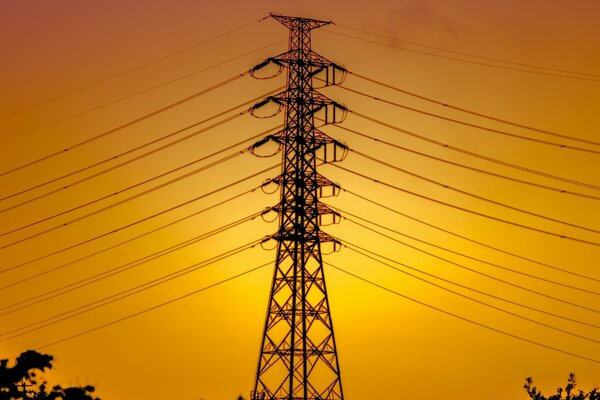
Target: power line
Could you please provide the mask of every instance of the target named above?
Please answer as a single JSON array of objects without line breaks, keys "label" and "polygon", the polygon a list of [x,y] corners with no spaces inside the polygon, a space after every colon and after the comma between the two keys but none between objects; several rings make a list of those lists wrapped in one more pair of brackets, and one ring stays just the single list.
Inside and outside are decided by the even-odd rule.
[{"label": "power line", "polygon": [[[41,329],[64,321],[86,313],[105,306],[160,285],[222,260],[234,255],[239,254],[255,246],[250,246],[240,247],[181,270],[171,273],[132,288],[72,309],[55,315],[51,317],[14,329],[4,333],[8,334],[29,328],[36,325],[42,325],[8,337],[0,339],[0,342],[10,340]],[[57,319],[54,321],[50,320]]]},{"label": "power line", "polygon": [[533,263],[537,265],[567,274],[595,282],[600,282],[600,279],[589,276],[542,262],[516,253],[474,239],[457,233],[443,228],[402,212],[396,209],[387,206],[374,200],[361,195],[357,193],[344,188],[340,188],[345,192],[388,211],[399,215],[424,225],[450,235],[498,252],[526,261]]},{"label": "power line", "polygon": [[377,158],[368,155],[352,148],[348,148],[348,150],[360,156],[375,162],[419,179],[442,187],[473,198],[515,211],[540,218],[549,221],[584,230],[595,233],[600,233],[600,231],[598,230],[551,217],[550,217],[514,206],[513,206],[459,189],[435,180],[423,176],[394,165]]},{"label": "power line", "polygon": [[383,233],[373,229],[357,223],[354,221],[352,222],[381,236],[428,255],[441,260],[458,267],[488,278],[525,291],[536,294],[543,297],[551,299],[555,301],[592,312],[600,314],[600,311],[583,305],[566,300],[532,289],[526,287],[482,272],[445,258],[415,247]]},{"label": "power line", "polygon": [[[59,265],[11,283],[1,287],[0,290],[7,289],[67,267],[132,242],[139,239],[193,217],[246,195],[255,191],[258,187],[252,189],[234,196],[171,222],[145,232],[141,234],[76,259]],[[102,238],[138,223],[145,221],[172,210],[172,208],[142,219],[104,234],[99,235],[59,250],[17,265],[2,271],[0,273],[15,269],[66,251]],[[9,308],[34,300],[48,293],[48,291],[42,295],[37,295],[1,308],[0,311]],[[213,193],[212,192],[196,198],[195,197],[194,201]]]},{"label": "power line", "polygon": [[361,41],[386,47],[393,48],[413,53],[430,56],[443,59],[476,65],[490,67],[503,70],[515,71],[539,75],[571,79],[596,82],[600,82],[600,79],[588,77],[560,74],[548,72],[529,70],[521,68],[506,66],[471,60],[428,52],[404,47],[388,43],[381,42],[339,32],[337,32],[325,29],[324,31],[330,33],[341,36]]},{"label": "power line", "polygon": [[348,70],[347,73],[362,79],[413,97],[433,103],[447,108],[452,109],[466,113],[483,118],[521,128],[526,129],[560,138],[567,139],[596,146],[600,146],[600,142],[580,138],[551,131],[534,127],[527,125],[510,121],[505,119],[459,107],[412,92],[400,88],[365,76]]},{"label": "power line", "polygon": [[339,86],[344,90],[390,105],[400,108],[436,118],[473,128],[479,129],[484,131],[540,144],[566,149],[594,154],[600,154],[600,150],[594,150],[550,141],[517,134],[468,122],[459,120],[419,109],[371,95],[367,93],[344,86]]},{"label": "power line", "polygon": [[[61,224],[52,227],[24,238],[12,242],[2,246],[0,246],[0,250],[6,248],[13,246],[39,236],[70,225],[74,223],[107,210],[135,199],[162,188],[179,181],[185,179],[206,169],[216,165],[221,162],[216,163],[212,163],[187,173],[179,177],[170,180],[159,185],[157,185],[137,194],[131,196],[109,205],[80,216]],[[272,167],[265,170],[269,170],[275,167]]]},{"label": "power line", "polygon": [[250,22],[217,35],[172,53],[154,59],[126,70],[69,91],[52,97],[42,101],[5,114],[0,116],[0,118],[4,118],[50,102],[67,96],[100,84],[143,68],[180,54],[202,45],[253,25],[265,19],[264,17],[259,20]]},{"label": "power line", "polygon": [[[263,212],[258,212],[232,222],[205,233],[186,240],[154,252],[134,260],[109,269],[97,274],[45,292],[2,308],[1,310],[12,309],[1,313],[0,316],[4,316],[30,307],[51,299],[55,298],[100,281],[117,275],[182,249],[235,227],[252,220],[259,216]],[[4,332],[5,334],[11,332]],[[13,307],[20,306],[17,308]],[[36,325],[37,323],[31,324]]]},{"label": "power line", "polygon": [[[246,112],[241,112],[237,114],[202,129],[193,132],[183,137],[142,154],[113,166],[72,182],[29,199],[0,210],[0,213],[2,213],[62,191],[67,190],[77,185],[117,169],[154,154],[215,128],[243,115]],[[70,173],[61,177],[48,181],[29,189],[22,191],[18,194],[41,187],[77,173],[90,169],[94,167],[120,158],[125,155],[163,140],[180,132],[189,128],[189,127],[182,129],[125,152],[108,158]],[[221,150],[225,151],[251,140],[278,129],[280,127],[275,127]],[[198,160],[196,160],[189,164],[184,165],[182,168],[210,157],[219,153],[214,153]]]},{"label": "power line", "polygon": [[[447,248],[418,238],[414,236],[403,233],[396,230],[349,212],[337,207],[330,206],[330,207],[360,220],[402,236],[433,247],[473,260],[502,270],[507,271],[533,279],[575,290],[595,295],[600,296],[600,292],[590,290],[545,278],[487,261],[483,259],[471,256],[464,253]],[[345,219],[363,228],[400,243],[419,252],[435,257],[444,261],[448,261],[447,259],[439,257],[431,253],[386,235],[374,229],[368,227],[345,216]]]},{"label": "power line", "polygon": [[[41,162],[55,157],[62,154],[90,143],[130,126],[180,105],[184,103],[192,100],[210,91],[234,81],[250,73],[250,70],[245,72],[202,91],[193,94],[185,98],[170,104],[133,120],[101,133],[58,151],[46,155],[1,173],[0,176],[4,176],[11,173],[18,171]],[[278,92],[281,89],[277,89],[247,102],[248,104],[274,93]]]},{"label": "power line", "polygon": [[439,50],[444,52],[467,56],[480,59],[504,63],[519,66],[539,69],[554,72],[564,73],[576,75],[581,75],[600,78],[600,75],[596,74],[579,72],[559,69],[551,68],[529,64],[522,63],[496,58],[482,56],[471,53],[461,52],[442,48],[415,42],[405,40],[357,28],[341,24],[334,24],[337,26],[356,31],[388,39],[434,50]]},{"label": "power line", "polygon": [[225,60],[209,66],[159,84],[104,103],[98,105],[51,121],[40,125],[17,132],[7,136],[1,137],[0,141],[14,137],[56,124],[57,123],[74,118],[105,107],[137,96],[185,79],[198,74],[221,66],[249,55],[281,43],[286,40],[279,40],[234,57]]},{"label": "power line", "polygon": [[125,128],[133,125],[144,120],[192,100],[211,91],[226,85],[239,79],[250,73],[249,69],[248,71],[238,74],[219,83],[201,91],[195,93],[185,98],[158,109],[133,120],[87,139],[58,151],[46,155],[34,160],[13,168],[7,171],[0,173],[0,176],[4,176],[49,159],[97,140]]},{"label": "power line", "polygon": [[[1,287],[0,290],[6,289],[48,274],[55,271],[62,269],[77,263],[134,241],[193,217],[220,206],[242,197],[253,192],[262,186],[261,185],[221,201],[168,223],[105,248],[92,253],[24,278]],[[79,242],[44,255],[21,263],[11,267],[0,270],[0,274],[7,272],[73,249],[111,235],[174,210],[190,204],[194,202],[226,189],[258,175],[257,173],[238,181],[194,198],[178,205],[148,216],[107,232]],[[14,306],[14,304],[3,308],[0,308],[0,310]]]},{"label": "power line", "polygon": [[[0,237],[8,235],[56,218],[97,203],[124,193],[160,178],[206,159],[211,156],[206,156],[184,165],[152,177],[145,180],[113,192],[109,194],[52,215],[35,221],[30,223],[0,234]],[[179,177],[174,178],[164,183],[141,193],[146,194],[163,187],[176,182],[212,167],[233,159],[245,153],[249,149],[244,149],[231,154],[213,162],[198,168]],[[136,195],[125,200],[134,199],[141,196]],[[102,211],[114,207],[114,206],[102,209]],[[124,201],[116,204],[118,205],[123,204]],[[74,222],[70,220],[67,224]]]},{"label": "power line", "polygon": [[388,146],[427,158],[451,165],[480,173],[530,186],[548,190],[563,194],[596,200],[600,200],[600,197],[577,192],[545,185],[525,180],[520,179],[497,173],[481,169],[464,164],[448,160],[425,153],[389,142],[343,126],[335,123],[335,127],[343,130]]},{"label": "power line", "polygon": [[555,175],[536,170],[483,155],[435,140],[395,126],[349,109],[348,111],[362,118],[386,127],[427,142],[441,146],[446,149],[448,149],[477,158],[501,165],[533,174],[569,183],[580,186],[591,188],[591,189],[600,190],[600,186],[595,185]]},{"label": "power line", "polygon": [[378,184],[427,200],[452,208],[485,218],[517,227],[559,238],[595,246],[600,246],[600,243],[568,236],[545,230],[537,228],[527,225],[497,217],[492,216],[488,214],[479,212],[439,200],[405,189],[399,187],[376,179],[360,173],[335,164],[330,164],[335,167]]},{"label": "power line", "polygon": [[78,333],[44,345],[38,347],[34,350],[39,350],[85,335],[116,324],[143,314],[157,309],[183,299],[220,285],[248,274],[256,271],[272,264],[272,262],[269,262],[241,273],[235,275],[231,277],[217,282],[173,299],[142,310],[104,324],[95,327]]},{"label": "power line", "polygon": [[[248,111],[244,111],[236,114],[202,129],[198,130],[178,139],[113,166],[102,170],[57,188],[31,198],[12,205],[0,210],[0,214],[41,199],[56,193],[73,188],[72,187],[142,159],[187,140],[209,131],[244,115]],[[171,137],[188,129],[189,126],[124,152],[71,172],[65,175],[46,181],[42,183],[1,199],[2,200],[19,195],[44,186],[104,164],[118,159],[126,155]],[[271,129],[252,138],[240,142],[240,144],[270,132]],[[196,123],[193,126],[200,124]],[[200,161],[199,159],[193,162]],[[201,121],[206,122],[207,120]]]},{"label": "power line", "polygon": [[544,348],[572,356],[595,363],[600,364],[600,361],[595,359],[574,353],[554,347],[514,334],[498,329],[482,323],[478,322],[429,304],[405,295],[383,286],[360,276],[338,267],[330,263],[326,262],[324,263],[335,269],[346,274],[364,282],[410,301],[439,312],[461,320],[504,335]]},{"label": "power line", "polygon": [[439,276],[405,264],[393,259],[372,251],[365,248],[348,242],[340,238],[348,249],[355,251],[356,248],[366,252],[386,260],[397,264],[409,269],[453,285],[491,298],[498,300],[543,314],[547,315],[593,328],[600,329],[600,325],[593,324],[583,321],[575,319],[534,307],[486,292],[474,288]]},{"label": "power line", "polygon": [[[349,246],[349,249],[371,260],[379,263],[399,272],[426,283],[435,287],[484,306],[512,316],[562,333],[595,343],[600,343],[600,341],[586,336],[539,321],[491,304],[448,288],[403,270],[367,254],[353,248]],[[406,268],[414,269],[420,272],[422,272],[403,263],[395,261],[394,262]],[[446,280],[433,275],[436,279]]]}]

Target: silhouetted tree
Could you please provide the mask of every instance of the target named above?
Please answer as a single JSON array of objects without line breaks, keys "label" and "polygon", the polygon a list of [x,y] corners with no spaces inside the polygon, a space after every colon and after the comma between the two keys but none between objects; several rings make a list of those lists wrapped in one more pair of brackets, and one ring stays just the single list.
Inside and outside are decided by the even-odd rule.
[{"label": "silhouetted tree", "polygon": [[9,367],[9,360],[5,359],[0,360],[0,400],[15,400],[26,399],[49,400],[101,400],[93,397],[94,387],[92,386],[62,388],[61,386],[54,386],[49,392],[47,389],[47,382],[43,381],[40,383],[37,378],[38,374],[42,373],[47,369],[51,369],[53,358],[51,355],[43,354],[33,350],[28,350],[19,355],[13,365]]},{"label": "silhouetted tree", "polygon": [[533,384],[533,379],[530,377],[527,378],[524,387],[529,396],[533,400],[600,400],[600,393],[597,388],[593,388],[590,392],[585,392],[581,390],[575,391],[576,383],[575,374],[571,373],[568,378],[568,382],[565,388],[559,387],[554,395],[544,396]]}]

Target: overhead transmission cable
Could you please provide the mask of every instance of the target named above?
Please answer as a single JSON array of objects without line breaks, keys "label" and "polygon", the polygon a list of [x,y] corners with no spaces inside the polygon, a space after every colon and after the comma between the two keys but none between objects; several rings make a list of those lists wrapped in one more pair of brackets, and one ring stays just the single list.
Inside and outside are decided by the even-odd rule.
[{"label": "overhead transmission cable", "polygon": [[[198,215],[235,199],[239,198],[256,190],[256,188],[229,198],[218,203],[195,212],[151,230],[123,241],[68,262],[19,280],[6,285],[0,288],[1,290],[16,286],[23,283],[48,274],[75,264],[129,243],[141,238]],[[0,311],[20,305],[24,303],[30,302],[46,295],[55,292],[52,290],[17,302],[7,306],[0,308]],[[69,248],[71,248],[82,244],[82,241],[76,245]],[[63,248],[60,252],[65,251]],[[55,252],[51,255],[58,253],[59,252]],[[39,257],[36,261],[43,257]],[[86,243],[90,241],[89,240],[84,242]]]},{"label": "overhead transmission cable", "polygon": [[[91,258],[142,238],[150,235],[156,232],[196,216],[251,193],[261,187],[259,186],[239,194],[202,209],[150,230],[102,249],[62,264],[53,267],[2,286],[0,291],[32,280]],[[20,264],[12,268],[13,269],[44,259],[90,242],[106,236],[108,234],[103,234],[68,247]],[[0,311],[42,297],[42,295],[37,295],[4,307],[0,307]],[[155,214],[143,220],[157,216],[159,214]],[[114,230],[108,233],[111,234],[115,233],[119,230]],[[128,223],[127,227],[132,225]]]},{"label": "overhead transmission cable", "polygon": [[338,267],[326,261],[325,264],[337,270],[364,282],[398,296],[415,303],[450,316],[497,333],[517,339],[521,341],[564,354],[570,355],[577,358],[600,364],[600,360],[595,359],[548,345],[496,328],[459,315],[443,309],[413,298],[383,286],[356,274],[350,272],[344,269]]},{"label": "overhead transmission cable", "polygon": [[[56,193],[70,189],[75,186],[82,183],[147,157],[167,148],[168,148],[225,124],[245,114],[245,112],[240,112],[223,120],[217,122],[209,126],[195,131],[183,137],[154,149],[148,151],[118,164],[107,168],[72,182],[25,200],[0,210],[0,213],[8,211],[41,199]],[[84,171],[120,158],[127,154],[129,154],[148,146],[154,144],[183,131],[190,127],[186,127],[168,135],[144,144],[135,148],[87,166],[57,178],[54,178],[41,184],[29,188],[4,198],[5,199],[39,188]]]},{"label": "overhead transmission cable", "polygon": [[[155,186],[111,204],[72,219],[60,224],[51,227],[36,233],[1,246],[0,249],[4,249],[56,230],[67,227],[74,223],[82,220],[133,200],[177,182],[190,177],[209,168],[213,167],[241,154],[243,153],[237,153],[221,159],[205,166],[200,167],[185,174]],[[268,171],[274,167],[267,169]]]},{"label": "overhead transmission cable", "polygon": [[600,142],[564,134],[510,121],[502,118],[470,110],[465,108],[452,105],[448,103],[430,98],[374,79],[348,70],[347,73],[367,81],[396,91],[446,108],[455,110],[479,117],[517,127],[545,134],[552,136],[570,140],[596,146],[600,146]]},{"label": "overhead transmission cable", "polygon": [[379,180],[336,164],[330,164],[334,167],[371,181],[380,185],[417,197],[433,202],[468,213],[517,227],[533,231],[558,238],[595,246],[600,246],[600,243],[574,237],[568,236],[538,228],[512,221],[490,215],[459,206],[423,195]]},{"label": "overhead transmission cable", "polygon": [[[4,334],[14,333],[21,330],[25,331],[4,338],[0,338],[0,342],[10,340],[41,329],[64,321],[97,309],[108,305],[163,284],[207,266],[223,260],[234,255],[239,254],[252,248],[256,245],[256,243],[250,246],[239,247],[194,265],[157,278],[140,285],[134,287],[89,303],[52,316],[18,328],[14,329]],[[34,328],[30,328],[36,325],[41,325]]]},{"label": "overhead transmission cable", "polygon": [[[355,218],[362,221],[377,227],[418,242],[478,262],[489,266],[533,279],[589,294],[600,296],[600,292],[586,289],[578,286],[571,285],[566,283],[545,278],[513,268],[487,261],[481,258],[476,257],[439,245],[433,243],[399,231],[344,210],[338,207],[330,206],[328,207],[342,212],[343,218],[356,225],[387,238],[395,241],[409,248],[440,259],[438,256],[402,241],[395,239],[352,219]],[[444,261],[448,261],[444,258],[440,258]],[[345,217],[347,215],[351,216],[352,218]]]},{"label": "overhead transmission cable", "polygon": [[[207,265],[212,264],[211,261],[217,262],[229,257],[243,252],[252,248],[254,246],[240,247],[224,253],[218,256],[210,258],[194,265],[194,268],[188,267],[184,269],[176,271],[131,288],[103,298],[52,316],[5,332],[3,333],[10,336],[0,338],[0,342],[10,340],[75,317],[113,303],[136,294],[157,286],[195,271]],[[26,331],[17,334],[9,335],[22,330]],[[34,328],[30,328],[36,325],[41,325]]]},{"label": "overhead transmission cable", "polygon": [[600,234],[600,230],[595,229],[576,224],[566,221],[544,215],[507,204],[457,188],[413,172],[384,161],[380,159],[354,149],[348,147],[348,150],[362,157],[395,170],[399,171],[416,178],[442,187],[449,190],[501,207],[505,208],[542,219],[591,232]]},{"label": "overhead transmission cable", "polygon": [[[53,194],[67,190],[77,185],[117,169],[154,154],[204,133],[242,116],[249,111],[245,110],[213,124],[193,132],[166,144],[136,156],[130,159],[67,184],[64,184],[57,188],[2,209],[0,209],[0,213],[8,211],[43,198]],[[210,118],[170,133],[159,138],[143,144],[134,148],[110,157],[67,174],[50,180],[1,199],[0,200],[4,200],[47,185],[112,161],[116,160],[141,149],[160,142],[185,131],[191,127],[201,124],[216,117],[210,117]],[[280,127],[275,127],[239,143],[251,140],[266,133],[267,134]],[[222,151],[230,149],[230,146]]]},{"label": "overhead transmission cable", "polygon": [[107,279],[165,256],[200,242],[204,240],[253,220],[264,212],[260,211],[247,216],[186,240],[164,248],[123,264],[108,269],[101,272],[76,281],[71,283],[39,294],[30,298],[16,302],[8,306],[2,307],[1,310],[11,309],[0,314],[1,317],[30,307],[90,285],[103,280]]},{"label": "overhead transmission cable", "polygon": [[533,182],[481,169],[464,164],[452,161],[425,153],[390,142],[384,140],[344,126],[343,125],[335,124],[334,126],[337,128],[385,145],[427,158],[458,167],[487,175],[502,179],[559,193],[569,195],[596,200],[600,200],[600,197],[554,187]]},{"label": "overhead transmission cable", "polygon": [[425,55],[438,58],[466,63],[474,65],[484,66],[502,70],[515,71],[539,75],[563,78],[596,82],[600,82],[599,78],[563,74],[531,70],[503,65],[494,64],[487,62],[476,61],[440,54],[413,49],[408,48],[397,45],[359,37],[354,35],[338,32],[328,29],[323,29],[323,31],[337,35],[361,41],[386,47],[393,48],[417,54]]},{"label": "overhead transmission cable", "polygon": [[[464,294],[436,283],[429,280],[396,267],[388,263],[366,253],[349,246],[348,248],[356,253],[361,255],[366,258],[381,264],[397,272],[404,274],[437,288],[448,292],[481,305],[520,319],[524,320],[543,327],[591,342],[600,344],[600,341],[587,336],[576,333],[569,330],[565,329],[533,319],[517,313]],[[413,269],[413,268],[403,263],[394,262],[406,268]],[[417,269],[414,269],[420,272],[422,272]]]},{"label": "overhead transmission cable", "polygon": [[584,182],[555,175],[541,171],[536,170],[513,163],[504,161],[487,156],[438,141],[393,125],[352,110],[347,110],[350,112],[364,119],[386,127],[396,131],[427,142],[438,145],[446,149],[448,149],[477,158],[508,167],[544,177],[569,183],[576,185],[593,189],[600,190],[600,186],[595,185]]},{"label": "overhead transmission cable", "polygon": [[511,300],[507,298],[489,293],[457,282],[428,272],[415,267],[410,266],[376,252],[367,249],[339,238],[343,243],[345,247],[358,253],[367,256],[359,251],[368,253],[372,255],[404,267],[422,274],[456,286],[500,301],[543,314],[571,322],[598,329],[600,329],[600,325],[598,325],[551,312],[522,303]]},{"label": "overhead transmission cable", "polygon": [[[36,262],[98,240],[155,218],[190,204],[237,185],[241,183],[278,167],[278,164],[255,173],[211,191],[198,196],[179,204],[111,230],[60,249],[43,255],[0,270],[0,274],[17,269]],[[172,222],[151,230],[101,250],[72,261],[38,273],[32,276],[2,287],[0,289],[1,290],[58,270],[107,251],[145,236],[160,230],[234,200],[255,191],[263,185],[260,185],[249,190],[233,196],[191,214],[187,215]]]},{"label": "overhead transmission cable", "polygon": [[151,60],[128,69],[77,88],[36,103],[10,112],[6,114],[0,115],[0,118],[4,118],[33,108],[84,90],[89,88],[141,69],[148,66],[183,53],[195,48],[251,26],[266,19],[268,17],[265,17],[258,20],[250,22],[229,30],[176,51]]},{"label": "overhead transmission cable", "polygon": [[405,105],[389,100],[374,96],[364,92],[341,85],[340,88],[367,98],[400,108],[425,115],[446,121],[462,125],[467,127],[474,128],[493,133],[509,137],[554,147],[593,154],[600,155],[600,150],[591,149],[540,139],[522,135],[497,129],[448,117],[438,114],[426,111]]},{"label": "overhead transmission cable", "polygon": [[0,137],[0,141],[4,140],[47,127],[63,121],[71,119],[88,113],[120,102],[157,89],[185,79],[198,74],[221,66],[231,62],[235,61],[252,54],[284,42],[286,40],[279,40],[244,53],[238,56],[233,57],[181,76],[130,94],[92,107],[54,120],[46,123],[11,134],[6,136]]},{"label": "overhead transmission cable", "polygon": [[[211,155],[200,158],[181,166],[175,168],[121,189],[104,196],[95,199],[60,212],[13,229],[0,234],[0,237],[20,231],[24,229],[32,227],[56,218],[84,208],[114,197],[144,185],[148,183],[207,159]],[[248,151],[247,148],[228,155],[176,178],[174,178],[154,188],[143,192],[143,194],[146,194],[170,184],[174,183],[200,172],[223,163],[241,155]],[[138,195],[128,199],[133,199],[139,197]],[[117,203],[122,205],[122,202]]]},{"label": "overhead transmission cable", "polygon": [[[0,176],[4,176],[31,166],[73,150],[102,138],[147,119],[176,107],[203,95],[213,90],[243,77],[249,74],[252,71],[250,70],[244,72],[201,91],[195,93],[185,98],[153,111],[135,119],[111,129],[95,135],[82,141],[46,155],[6,171],[0,173]],[[259,97],[248,102],[249,103],[264,98],[264,95]],[[278,88],[277,90],[269,92],[266,96],[277,92],[282,89]]]},{"label": "overhead transmission cable", "polygon": [[522,290],[531,293],[565,304],[588,311],[598,314],[600,314],[600,310],[589,307],[573,302],[539,291],[494,276],[466,266],[435,254],[418,248],[400,240],[368,227],[354,221],[354,223],[364,228],[381,236],[418,251],[448,263],[457,267],[502,283]]},{"label": "overhead transmission cable", "polygon": [[74,339],[79,337],[122,322],[173,303],[218,286],[238,278],[249,274],[272,264],[272,262],[268,262],[257,267],[247,270],[243,272],[193,291],[172,299],[127,315],[117,319],[80,332],[46,344],[36,347],[35,350],[39,350]]},{"label": "overhead transmission cable", "polygon": [[362,200],[377,206],[388,211],[396,214],[447,234],[495,251],[550,269],[595,282],[600,282],[600,279],[572,271],[568,269],[559,267],[537,260],[501,248],[472,238],[441,227],[410,215],[388,206],[374,200],[342,187],[341,190]]},{"label": "overhead transmission cable", "polygon": [[397,38],[391,36],[365,30],[347,25],[335,23],[335,25],[343,28],[379,37],[409,44],[434,50],[482,59],[484,60],[498,62],[523,67],[539,69],[547,71],[592,77],[600,78],[600,74],[587,73],[547,67],[523,63],[497,58],[488,57],[465,52],[461,52],[416,42]]},{"label": "overhead transmission cable", "polygon": [[598,314],[600,314],[600,310],[589,307],[573,302],[539,291],[494,276],[474,269],[424,250],[411,245],[376,230],[363,225],[354,221],[354,223],[364,228],[381,236],[418,251],[443,261],[460,268],[502,283],[522,290],[531,293],[565,304],[581,309]]}]

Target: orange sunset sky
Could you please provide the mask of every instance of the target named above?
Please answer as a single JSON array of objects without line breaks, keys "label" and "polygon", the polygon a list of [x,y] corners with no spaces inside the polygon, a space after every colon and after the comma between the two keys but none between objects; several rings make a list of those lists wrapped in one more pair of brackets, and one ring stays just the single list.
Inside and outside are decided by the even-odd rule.
[{"label": "orange sunset sky", "polygon": [[[285,85],[285,72],[271,79],[255,79],[246,75],[136,123],[128,123],[246,72],[256,64],[287,49],[288,30],[267,16],[270,12],[328,20],[336,24],[313,31],[313,49],[351,71],[342,86],[320,90],[352,110],[342,124],[321,129],[353,150],[339,167],[324,164],[318,171],[347,190],[324,202],[341,210],[345,220],[322,229],[346,244],[339,252],[325,255],[327,281],[345,399],[399,399],[502,400],[527,398],[521,387],[528,375],[547,393],[564,384],[570,372],[575,372],[583,390],[600,384],[600,3],[592,0],[519,0],[225,1],[20,1],[0,0],[0,358],[11,358],[30,348],[55,355],[55,368],[45,376],[50,382],[71,385],[93,384],[103,400],[182,399],[228,400],[248,395],[253,385],[274,262],[274,242],[256,245],[221,260],[220,255],[263,238],[278,229],[271,212],[263,218],[256,214],[279,201],[274,188],[257,189],[263,181],[278,174],[280,157],[255,157],[244,150],[263,132],[283,124],[283,112],[271,118],[254,118],[247,113],[210,127],[247,109],[258,98]],[[259,154],[268,155],[277,149],[268,144]],[[537,129],[507,124],[484,116],[505,120]],[[278,71],[273,68],[259,72],[265,78]],[[390,290],[359,280],[342,269]],[[277,110],[260,109],[260,117]],[[375,141],[345,128],[397,146]],[[182,270],[190,273],[165,280]]]}]

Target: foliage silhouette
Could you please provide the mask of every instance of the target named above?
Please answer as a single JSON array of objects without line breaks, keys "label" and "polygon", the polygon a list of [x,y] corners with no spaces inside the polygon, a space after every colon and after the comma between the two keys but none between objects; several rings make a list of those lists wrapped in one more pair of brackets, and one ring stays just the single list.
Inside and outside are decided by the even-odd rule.
[{"label": "foliage silhouette", "polygon": [[581,390],[575,391],[576,383],[575,373],[571,373],[569,376],[567,385],[564,389],[560,387],[557,390],[555,394],[547,396],[543,395],[533,384],[533,379],[530,377],[526,378],[526,382],[524,387],[529,396],[533,400],[600,400],[600,392],[598,388],[594,388],[589,392],[585,392]]},{"label": "foliage silhouette", "polygon": [[54,386],[48,391],[46,381],[39,381],[38,376],[46,370],[52,368],[53,356],[39,353],[33,350],[29,350],[20,354],[16,359],[14,365],[10,366],[8,358],[0,360],[0,400],[18,400],[25,399],[48,400],[101,400],[92,396],[95,390],[94,386],[72,387],[63,388],[59,385]]}]

